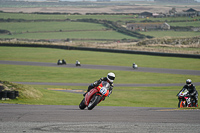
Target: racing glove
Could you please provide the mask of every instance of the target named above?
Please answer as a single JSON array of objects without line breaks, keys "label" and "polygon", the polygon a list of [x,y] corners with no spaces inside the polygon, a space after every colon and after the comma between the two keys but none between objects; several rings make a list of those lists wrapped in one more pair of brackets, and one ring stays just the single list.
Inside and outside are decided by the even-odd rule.
[{"label": "racing glove", "polygon": [[98,85],[98,81],[95,81],[93,84],[94,87],[97,87]]},{"label": "racing glove", "polygon": [[100,78],[100,79],[94,82],[93,85],[94,86],[96,87],[102,82],[103,78]]},{"label": "racing glove", "polygon": [[110,85],[113,89],[114,85],[112,82]]}]

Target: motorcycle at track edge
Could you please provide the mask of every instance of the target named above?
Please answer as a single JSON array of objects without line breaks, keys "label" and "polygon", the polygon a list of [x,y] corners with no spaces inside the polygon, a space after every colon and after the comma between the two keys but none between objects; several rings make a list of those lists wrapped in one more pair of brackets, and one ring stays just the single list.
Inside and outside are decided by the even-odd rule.
[{"label": "motorcycle at track edge", "polygon": [[189,97],[189,93],[187,89],[185,88],[183,88],[177,95],[179,100],[178,104],[178,108],[188,107],[187,100],[190,98],[191,98],[191,107],[198,107],[198,103],[195,102],[197,101],[193,98],[195,97]]},{"label": "motorcycle at track edge", "polygon": [[95,87],[92,89],[87,93],[86,94],[85,96],[79,105],[79,108],[82,110],[86,108],[87,106],[88,110],[91,110],[98,104],[103,100],[109,95],[109,91],[110,85],[108,82],[104,81],[102,81],[100,85],[97,87]]}]

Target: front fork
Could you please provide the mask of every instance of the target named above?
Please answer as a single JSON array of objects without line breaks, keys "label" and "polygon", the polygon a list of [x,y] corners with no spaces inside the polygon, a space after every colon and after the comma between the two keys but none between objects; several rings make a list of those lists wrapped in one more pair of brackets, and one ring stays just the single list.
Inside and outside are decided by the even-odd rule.
[{"label": "front fork", "polygon": [[187,103],[187,106],[190,107],[191,105],[191,98],[190,97],[186,99]]}]

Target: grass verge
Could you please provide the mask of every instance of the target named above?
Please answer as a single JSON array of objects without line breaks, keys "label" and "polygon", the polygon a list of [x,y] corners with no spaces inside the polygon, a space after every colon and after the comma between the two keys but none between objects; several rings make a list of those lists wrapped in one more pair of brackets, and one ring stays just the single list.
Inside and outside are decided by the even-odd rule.
[{"label": "grass verge", "polygon": [[[65,59],[67,63],[74,63],[75,65],[75,61],[78,60],[83,64],[105,65],[118,66],[128,66],[132,67],[132,63],[134,63],[138,64],[138,68],[139,67],[162,68],[177,69],[200,70],[200,60],[198,59],[186,58],[170,57],[152,56],[147,55],[127,54],[118,53],[100,52],[85,51],[73,50],[53,49],[51,48],[38,48],[16,47],[0,47],[0,60],[22,61],[39,62],[49,62],[54,63],[56,64],[58,59]],[[185,65],[187,64],[193,64],[191,65]]]},{"label": "grass verge", "polygon": [[0,65],[1,72],[0,70],[1,79],[3,80],[15,82],[45,82],[76,83],[89,83],[93,82],[101,77],[102,77],[106,76],[108,72],[112,71],[116,74],[116,78],[115,83],[119,83],[142,84],[147,84],[166,83],[184,83],[186,79],[190,78],[195,82],[199,82],[200,80],[200,76],[190,75],[168,74],[157,73],[143,72],[128,71],[108,70],[99,70],[91,69],[73,68],[53,67],[35,66],[31,66],[11,65]]},{"label": "grass verge", "polygon": [[[172,87],[115,87],[110,97],[107,97],[105,101],[101,102],[98,106],[118,106],[137,107],[162,107],[173,108],[177,108],[178,102],[176,95],[180,89],[180,87],[174,86]],[[77,105],[77,109],[79,104],[83,97],[82,94],[77,93],[73,93],[58,91],[45,89],[48,88],[53,88],[72,89],[81,90],[85,90],[88,88],[85,86],[55,86],[39,85],[27,86],[15,84],[15,85],[20,87],[16,90],[24,90],[28,89],[30,93],[31,92],[38,91],[40,95],[40,97],[38,98],[20,97],[14,100],[1,101],[1,103],[27,104],[42,105]],[[197,86],[197,90],[200,91],[200,86]],[[20,96],[23,92],[24,91],[20,91]]]}]

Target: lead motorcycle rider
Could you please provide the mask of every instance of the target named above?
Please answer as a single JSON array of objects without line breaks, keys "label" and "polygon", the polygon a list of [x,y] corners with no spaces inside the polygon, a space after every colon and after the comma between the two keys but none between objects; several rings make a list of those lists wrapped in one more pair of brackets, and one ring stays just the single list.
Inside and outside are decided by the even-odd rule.
[{"label": "lead motorcycle rider", "polygon": [[185,85],[182,87],[187,89],[189,93],[187,94],[189,94],[189,98],[187,99],[186,99],[188,107],[189,107],[193,106],[191,104],[191,99],[193,96],[197,104],[198,102],[198,93],[195,87],[196,86],[192,84],[192,80],[191,79],[187,79],[186,81],[186,85]]},{"label": "lead motorcycle rider", "polygon": [[109,97],[112,92],[113,87],[114,87],[113,83],[115,78],[115,74],[112,72],[111,72],[107,74],[107,77],[103,77],[96,81],[90,85],[89,84],[87,92],[82,95],[85,96],[89,91],[95,87],[98,87],[101,83],[103,81],[107,81],[110,85],[108,97]]}]

